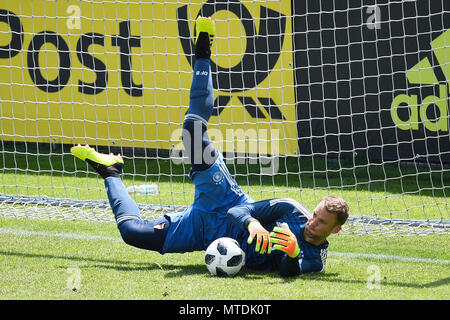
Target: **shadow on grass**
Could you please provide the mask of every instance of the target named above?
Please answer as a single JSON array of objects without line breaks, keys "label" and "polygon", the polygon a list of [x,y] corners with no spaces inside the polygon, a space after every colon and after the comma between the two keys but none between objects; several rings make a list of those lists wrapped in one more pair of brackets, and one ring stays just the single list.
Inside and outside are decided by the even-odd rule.
[{"label": "shadow on grass", "polygon": [[[165,277],[172,278],[176,278],[191,275],[210,274],[205,265],[199,264],[184,265],[164,264],[162,266],[166,272]],[[267,281],[267,277],[279,277],[277,273],[268,271],[252,270],[244,267],[237,275],[232,278],[237,278],[249,280],[263,280]],[[215,277],[212,274],[211,277]]]},{"label": "shadow on grass", "polygon": [[[45,254],[0,251],[0,255],[24,258],[61,259],[77,262],[79,267],[84,268],[112,269],[125,272],[134,271],[159,270],[165,272],[165,277],[172,278],[187,276],[208,274],[206,267],[201,264],[189,264],[185,265],[161,263],[152,261],[144,262],[138,262],[110,259],[98,259],[86,257]],[[334,283],[339,284],[346,284],[367,285],[367,280],[357,280],[341,279],[338,273],[320,273],[306,274],[296,277],[281,278],[276,271],[269,271],[253,270],[245,268],[234,278],[239,278],[244,280],[263,280],[269,284],[277,284],[281,282],[289,283],[300,280],[307,281],[317,281]],[[380,280],[379,286],[390,286],[408,288],[436,288],[442,286],[450,285],[450,277],[445,278],[426,283],[407,283],[396,281],[390,281],[385,278]],[[88,266],[87,262],[95,263]]]},{"label": "shadow on grass", "polygon": [[[86,267],[103,268],[116,269],[122,271],[146,270],[157,269],[162,269],[160,264],[156,262],[148,261],[150,262],[137,262],[121,260],[111,259],[100,259],[85,257],[63,255],[45,254],[26,253],[20,252],[12,252],[0,251],[0,255],[7,256],[12,256],[24,258],[35,258],[52,259],[56,259],[67,260],[77,262],[79,267]],[[98,263],[94,265],[87,265],[87,262]]]},{"label": "shadow on grass", "polygon": [[[408,288],[434,288],[450,284],[450,277],[449,277],[423,284],[415,283],[407,283],[396,281],[390,281],[386,278],[382,279],[381,278],[379,283],[380,287],[385,286],[390,286]],[[367,285],[367,280],[360,280],[356,279],[352,280],[346,279],[342,279],[338,277],[339,275],[335,273],[325,273],[321,274],[304,275],[301,277],[307,276],[311,280],[329,282],[333,283],[346,284],[350,284]]]}]

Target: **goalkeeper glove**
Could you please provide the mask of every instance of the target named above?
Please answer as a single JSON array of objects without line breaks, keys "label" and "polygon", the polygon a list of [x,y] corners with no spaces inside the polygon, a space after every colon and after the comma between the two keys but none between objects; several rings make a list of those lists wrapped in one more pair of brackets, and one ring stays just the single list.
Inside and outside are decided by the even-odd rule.
[{"label": "goalkeeper glove", "polygon": [[268,253],[269,255],[271,251],[271,244],[269,243],[269,239],[270,233],[261,225],[259,221],[255,220],[254,220],[250,222],[248,226],[248,230],[250,234],[246,243],[251,244],[256,236],[256,240],[255,251],[261,253],[259,254],[264,254],[268,248],[267,254]]},{"label": "goalkeeper glove", "polygon": [[300,248],[298,244],[295,236],[290,230],[286,223],[284,228],[274,227],[273,231],[270,234],[269,242],[273,245],[273,250],[279,250],[284,252],[288,254],[291,258],[295,258],[299,256],[300,252]]}]

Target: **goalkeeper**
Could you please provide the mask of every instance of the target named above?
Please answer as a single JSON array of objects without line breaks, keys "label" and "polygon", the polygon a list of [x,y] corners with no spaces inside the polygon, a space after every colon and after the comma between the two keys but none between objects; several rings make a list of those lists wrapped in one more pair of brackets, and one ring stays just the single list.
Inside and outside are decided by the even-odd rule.
[{"label": "goalkeeper", "polygon": [[195,186],[195,198],[193,204],[182,212],[170,213],[153,220],[143,220],[137,205],[129,195],[120,177],[124,162],[121,156],[101,154],[88,146],[73,146],[71,152],[77,157],[88,162],[104,179],[107,194],[119,231],[125,243],[138,248],[156,251],[162,254],[189,252],[206,249],[211,242],[220,237],[231,237],[239,242],[246,255],[246,266],[255,269],[278,270],[282,276],[292,276],[304,273],[324,271],[328,245],[327,237],[332,233],[338,233],[348,216],[348,205],[340,198],[330,196],[323,198],[312,213],[296,201],[291,199],[272,199],[255,202],[242,191],[227,169],[221,153],[215,150],[209,139],[206,131],[208,122],[213,110],[214,100],[210,65],[211,45],[215,32],[214,22],[208,18],[199,17],[196,22],[195,51],[196,58],[190,94],[190,104],[183,123],[183,142],[191,163],[191,170],[189,175]]}]

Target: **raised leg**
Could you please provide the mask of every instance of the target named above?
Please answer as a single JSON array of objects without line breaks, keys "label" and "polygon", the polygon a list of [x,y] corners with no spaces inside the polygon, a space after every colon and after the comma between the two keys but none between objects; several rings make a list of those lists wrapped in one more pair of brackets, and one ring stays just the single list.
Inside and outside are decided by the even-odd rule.
[{"label": "raised leg", "polygon": [[195,41],[196,45],[195,51],[196,59],[191,86],[189,108],[186,114],[183,125],[183,142],[188,156],[191,162],[192,170],[197,171],[201,171],[210,167],[214,162],[218,155],[211,143],[207,134],[207,125],[213,110],[214,104],[213,88],[210,64],[210,58],[211,52],[210,47],[214,34],[214,24],[209,18],[199,17],[196,22],[196,29],[197,33]]}]

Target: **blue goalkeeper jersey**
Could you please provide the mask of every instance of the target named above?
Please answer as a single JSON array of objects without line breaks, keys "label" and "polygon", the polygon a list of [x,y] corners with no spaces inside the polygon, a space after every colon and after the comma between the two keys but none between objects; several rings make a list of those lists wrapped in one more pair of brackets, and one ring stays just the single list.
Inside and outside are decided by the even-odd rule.
[{"label": "blue goalkeeper jersey", "polygon": [[[289,275],[312,272],[320,272],[325,270],[325,264],[329,242],[327,241],[318,246],[308,243],[304,238],[304,232],[305,226],[311,214],[303,205],[292,199],[279,199],[272,199],[241,205],[231,208],[228,212],[228,218],[232,221],[233,225],[237,225],[241,231],[237,236],[237,239],[246,253],[246,266],[257,269],[268,269],[277,270],[284,269]],[[275,226],[279,226],[283,223],[287,223],[290,229],[296,236],[301,252],[300,257],[292,259],[280,251],[274,251],[270,254],[261,255],[254,251],[254,244],[248,245],[247,240],[249,233],[244,228],[245,221],[250,218],[255,218],[263,225],[266,230],[271,231]]]},{"label": "blue goalkeeper jersey", "polygon": [[[229,237],[237,240],[246,255],[246,266],[254,269],[287,270],[287,274],[297,274],[324,271],[328,244],[327,240],[320,246],[312,245],[304,240],[303,234],[306,222],[311,214],[307,209],[296,201],[291,199],[273,199],[254,202],[249,196],[244,193],[230,174],[223,160],[224,156],[220,155],[214,164],[208,170],[191,172],[190,176],[195,186],[195,198],[193,204],[184,211],[165,215],[171,222],[164,245],[162,253],[179,252],[187,252],[205,250],[211,242],[221,237]],[[282,252],[275,250],[270,254],[260,254],[255,251],[255,244],[247,244],[249,233],[245,228],[246,220],[253,217],[257,219],[269,232],[276,226],[284,222],[288,224],[291,231],[296,235],[301,251],[300,257],[293,259]]]}]

